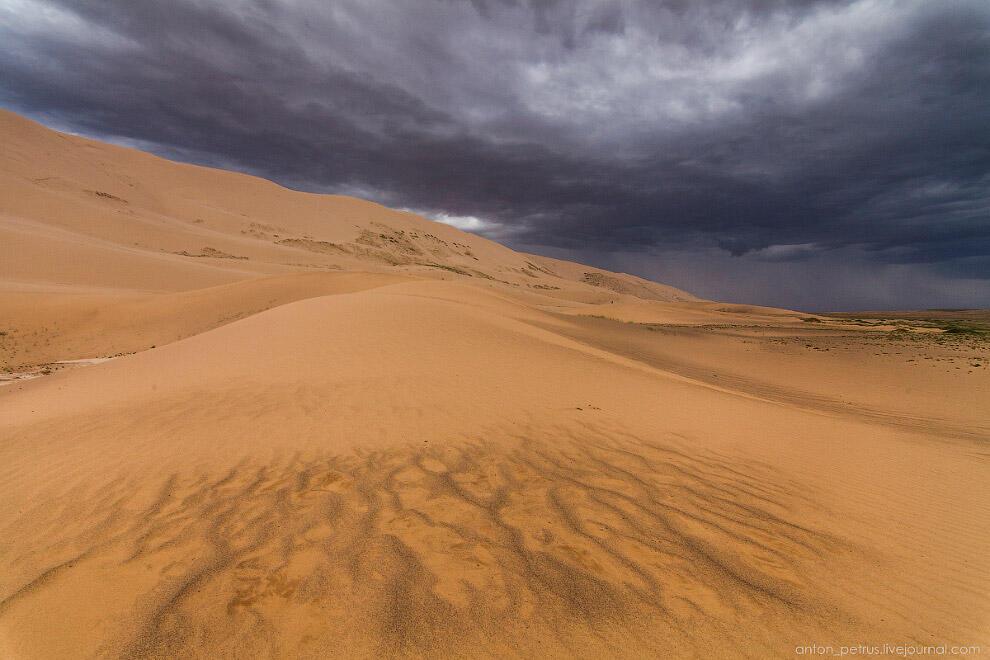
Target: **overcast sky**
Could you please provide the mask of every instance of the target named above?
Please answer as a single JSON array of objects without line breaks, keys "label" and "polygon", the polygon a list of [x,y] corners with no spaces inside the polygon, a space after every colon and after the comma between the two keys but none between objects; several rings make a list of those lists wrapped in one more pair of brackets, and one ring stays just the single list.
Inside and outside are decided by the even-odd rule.
[{"label": "overcast sky", "polygon": [[990,3],[985,0],[712,0],[595,1],[573,0],[0,0],[0,105],[64,130],[130,144],[174,158],[245,170],[300,189],[351,194],[418,211],[521,248],[659,279],[707,297],[809,309],[990,306]]}]

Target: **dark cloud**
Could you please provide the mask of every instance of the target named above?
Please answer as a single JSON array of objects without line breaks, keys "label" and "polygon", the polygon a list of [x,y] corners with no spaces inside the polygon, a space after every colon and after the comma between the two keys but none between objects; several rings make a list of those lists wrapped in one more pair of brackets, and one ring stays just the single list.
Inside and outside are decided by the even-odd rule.
[{"label": "dark cloud", "polygon": [[[766,275],[773,272],[833,290],[822,293],[840,307],[870,298],[841,278],[818,277],[843,267],[890,281],[875,290],[891,301],[939,304],[937,296],[990,306],[984,281],[990,281],[990,9],[984,0],[823,0],[799,3],[767,0],[596,2],[584,0],[433,0],[410,2],[263,0],[213,3],[200,0],[0,0],[0,103],[57,126],[105,138],[135,142],[169,156],[255,172],[298,188],[356,194],[427,213],[533,250],[563,250],[599,264],[666,278],[706,294],[778,304],[813,306],[814,299]],[[688,267],[688,254],[714,267]],[[681,277],[658,263],[682,263]],[[721,288],[705,272],[724,278]]]}]

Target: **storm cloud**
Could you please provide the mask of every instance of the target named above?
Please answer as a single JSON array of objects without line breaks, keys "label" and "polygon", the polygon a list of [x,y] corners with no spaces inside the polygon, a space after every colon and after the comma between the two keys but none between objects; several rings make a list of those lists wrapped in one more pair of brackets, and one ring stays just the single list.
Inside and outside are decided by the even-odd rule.
[{"label": "storm cloud", "polygon": [[990,306],[990,4],[982,0],[879,0],[796,2],[765,0],[614,2],[574,0],[334,0],[238,0],[221,3],[204,0],[0,0],[0,104],[61,129],[132,144],[175,158],[245,170],[299,189],[353,194],[421,212],[518,247],[656,277],[708,296],[806,308],[881,306]]}]

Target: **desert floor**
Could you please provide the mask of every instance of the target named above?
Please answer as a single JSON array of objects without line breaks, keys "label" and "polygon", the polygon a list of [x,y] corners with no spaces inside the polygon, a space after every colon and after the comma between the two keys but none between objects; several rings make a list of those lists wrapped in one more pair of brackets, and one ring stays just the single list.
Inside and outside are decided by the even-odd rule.
[{"label": "desert floor", "polygon": [[805,646],[990,646],[990,336],[978,315],[823,316],[707,301],[629,276],[521,253],[421,218],[352,199],[295,193],[251,177],[184,165],[54,132],[7,113],[0,118],[0,426],[0,658],[177,657],[796,657]]}]

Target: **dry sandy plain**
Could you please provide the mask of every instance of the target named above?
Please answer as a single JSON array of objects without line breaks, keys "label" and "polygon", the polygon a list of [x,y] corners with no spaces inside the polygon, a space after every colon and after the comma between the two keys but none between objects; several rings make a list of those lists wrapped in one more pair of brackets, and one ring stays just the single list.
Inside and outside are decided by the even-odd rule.
[{"label": "dry sandy plain", "polygon": [[781,310],[716,303],[637,278],[517,252],[456,229],[359,200],[294,192],[249,176],[174,163],[139,152],[57,133],[8,113],[0,118],[0,658],[494,657],[796,657],[805,645],[979,645],[990,651],[990,343],[982,333],[917,321],[831,319]]}]

